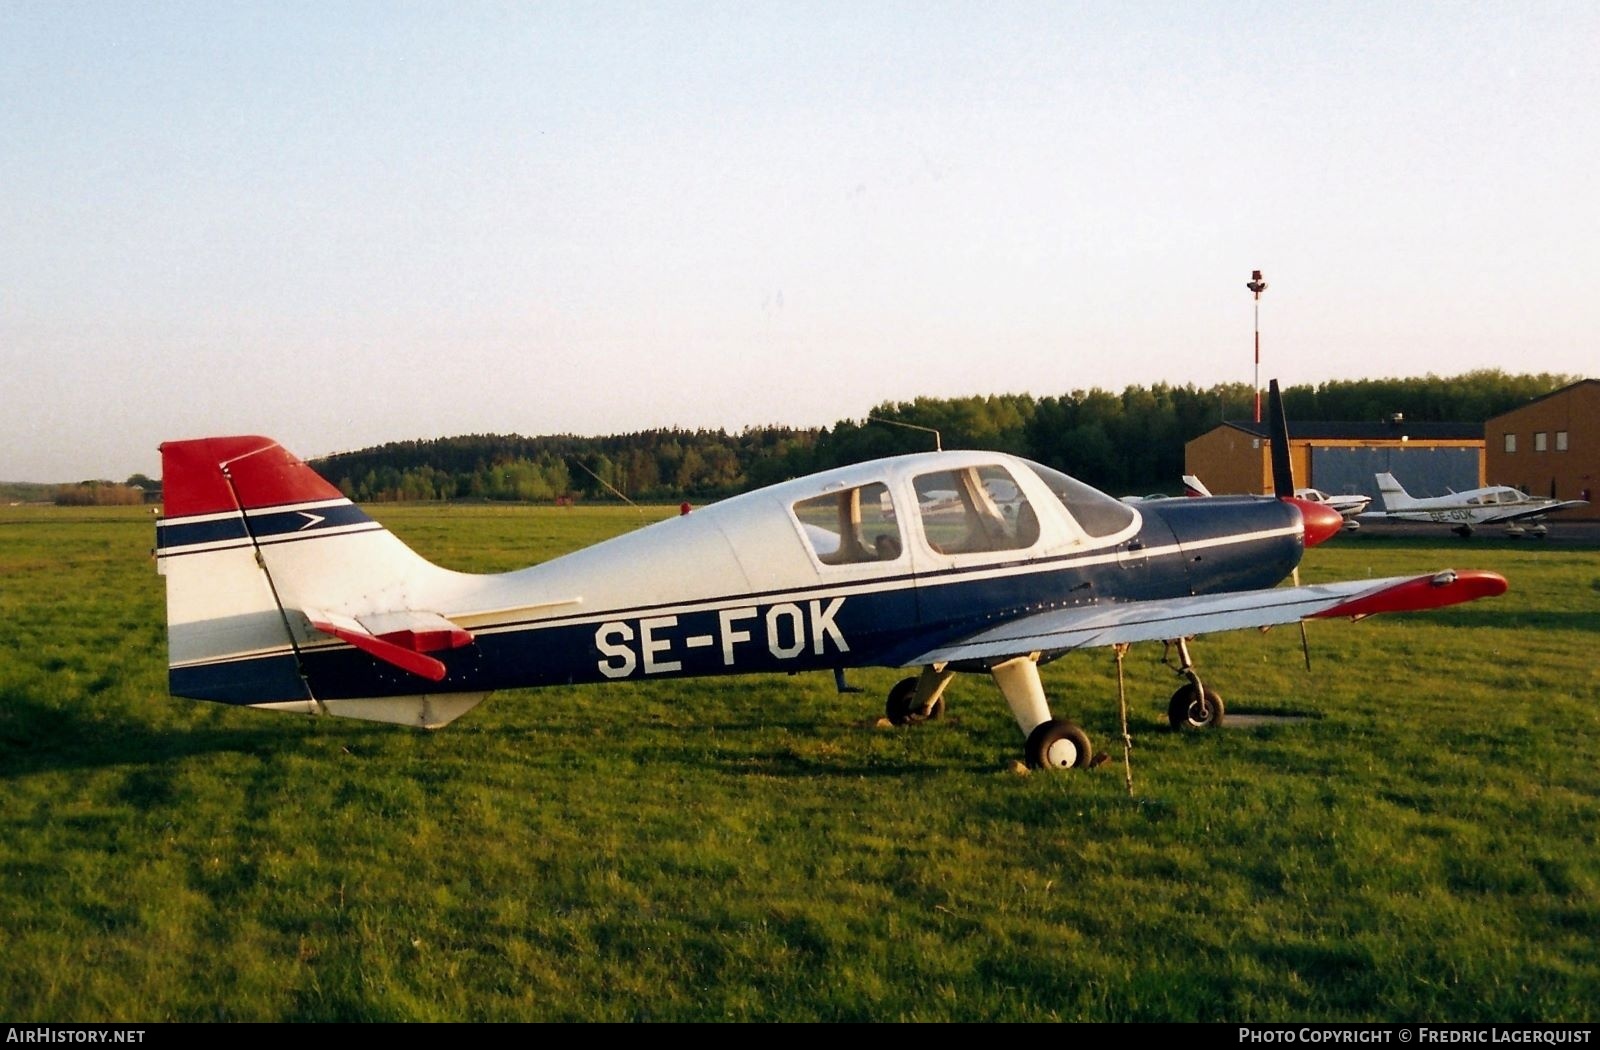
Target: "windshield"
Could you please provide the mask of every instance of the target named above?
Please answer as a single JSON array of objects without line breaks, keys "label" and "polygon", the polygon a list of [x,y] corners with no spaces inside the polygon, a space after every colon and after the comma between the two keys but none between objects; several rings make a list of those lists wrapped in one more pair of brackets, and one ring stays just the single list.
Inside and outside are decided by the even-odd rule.
[{"label": "windshield", "polygon": [[1132,525],[1136,513],[1132,508],[1105,494],[1056,470],[1031,461],[1024,461],[1044,482],[1088,535],[1099,538],[1116,534]]}]

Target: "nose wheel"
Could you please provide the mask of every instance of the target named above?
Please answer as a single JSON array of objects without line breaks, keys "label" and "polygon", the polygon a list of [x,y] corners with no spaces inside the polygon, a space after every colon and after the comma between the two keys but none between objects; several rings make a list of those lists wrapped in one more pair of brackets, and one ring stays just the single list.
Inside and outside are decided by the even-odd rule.
[{"label": "nose wheel", "polygon": [[1180,637],[1168,643],[1169,647],[1176,645],[1179,659],[1178,673],[1189,680],[1171,696],[1168,709],[1169,722],[1174,731],[1196,730],[1221,726],[1224,718],[1224,704],[1219,694],[1205,686],[1193,664],[1188,645],[1188,639]]},{"label": "nose wheel", "polygon": [[1190,682],[1179,688],[1171,697],[1168,710],[1169,723],[1175,731],[1196,730],[1221,726],[1224,718],[1224,705],[1221,697],[1214,691],[1195,682]]}]

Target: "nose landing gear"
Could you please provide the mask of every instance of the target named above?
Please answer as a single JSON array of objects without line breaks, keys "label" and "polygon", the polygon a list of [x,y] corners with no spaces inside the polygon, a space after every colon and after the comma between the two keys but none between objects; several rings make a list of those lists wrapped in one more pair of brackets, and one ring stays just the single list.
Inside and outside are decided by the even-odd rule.
[{"label": "nose landing gear", "polygon": [[1223,701],[1219,694],[1205,687],[1192,662],[1187,638],[1179,638],[1170,644],[1176,646],[1180,660],[1176,672],[1189,680],[1171,696],[1168,708],[1169,723],[1174,730],[1181,731],[1218,727],[1223,724],[1225,713]]}]

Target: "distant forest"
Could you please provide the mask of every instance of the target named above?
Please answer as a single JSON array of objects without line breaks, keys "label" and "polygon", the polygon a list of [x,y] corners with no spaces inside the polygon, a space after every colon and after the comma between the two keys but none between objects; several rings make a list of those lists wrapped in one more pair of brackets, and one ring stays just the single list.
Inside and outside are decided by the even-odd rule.
[{"label": "distant forest", "polygon": [[[312,461],[312,465],[355,501],[616,499],[616,493],[636,501],[712,500],[807,473],[883,456],[932,449],[934,437],[924,431],[867,420],[842,420],[827,428],[751,427],[733,435],[721,430],[651,430],[605,437],[480,435],[398,442]],[[1177,491],[1186,442],[1225,421],[1251,418],[1254,394],[1247,383],[1212,386],[1131,386],[1118,394],[1096,388],[1057,396],[1006,395],[884,403],[871,410],[871,418],[939,430],[944,449],[981,448],[1016,453],[1053,466],[1111,493]],[[1339,381],[1283,391],[1289,423],[1374,421],[1402,412],[1410,422],[1482,422],[1578,379],[1552,374],[1516,375],[1486,369],[1450,377]]]},{"label": "distant forest", "polygon": [[137,505],[160,500],[161,483],[140,474],[133,474],[123,484],[104,479],[88,480],[72,484],[31,486],[35,491],[34,500],[45,499],[59,506],[108,506]]}]

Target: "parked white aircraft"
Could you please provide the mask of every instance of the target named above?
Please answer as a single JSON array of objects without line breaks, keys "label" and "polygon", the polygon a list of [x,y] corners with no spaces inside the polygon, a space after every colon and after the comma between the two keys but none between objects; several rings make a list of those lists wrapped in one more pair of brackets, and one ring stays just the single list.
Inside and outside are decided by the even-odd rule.
[{"label": "parked white aircraft", "polygon": [[1325,505],[1339,512],[1345,522],[1344,529],[1352,531],[1359,529],[1360,525],[1356,518],[1366,511],[1372,500],[1371,496],[1363,494],[1332,495],[1316,488],[1296,488],[1294,497],[1313,503]]},{"label": "parked white aircraft", "polygon": [[[1371,501],[1371,497],[1364,495],[1347,495],[1335,496],[1313,488],[1295,488],[1294,493],[1295,498],[1311,503],[1325,506],[1339,513],[1344,522],[1344,528],[1352,531],[1359,528],[1359,523],[1354,519],[1365,510]],[[1182,478],[1185,488],[1185,495],[1192,498],[1209,497],[1214,495],[1195,474],[1185,474]]]},{"label": "parked white aircraft", "polygon": [[[1451,526],[1456,535],[1468,537],[1478,525],[1503,524],[1511,536],[1530,534],[1543,537],[1548,529],[1542,519],[1549,513],[1589,505],[1587,500],[1560,500],[1531,496],[1510,486],[1490,486],[1438,497],[1420,498],[1412,497],[1391,473],[1375,474],[1385,511],[1367,513],[1366,518],[1399,521],[1435,522]],[[1526,522],[1534,523],[1531,528],[1523,528]]]}]

